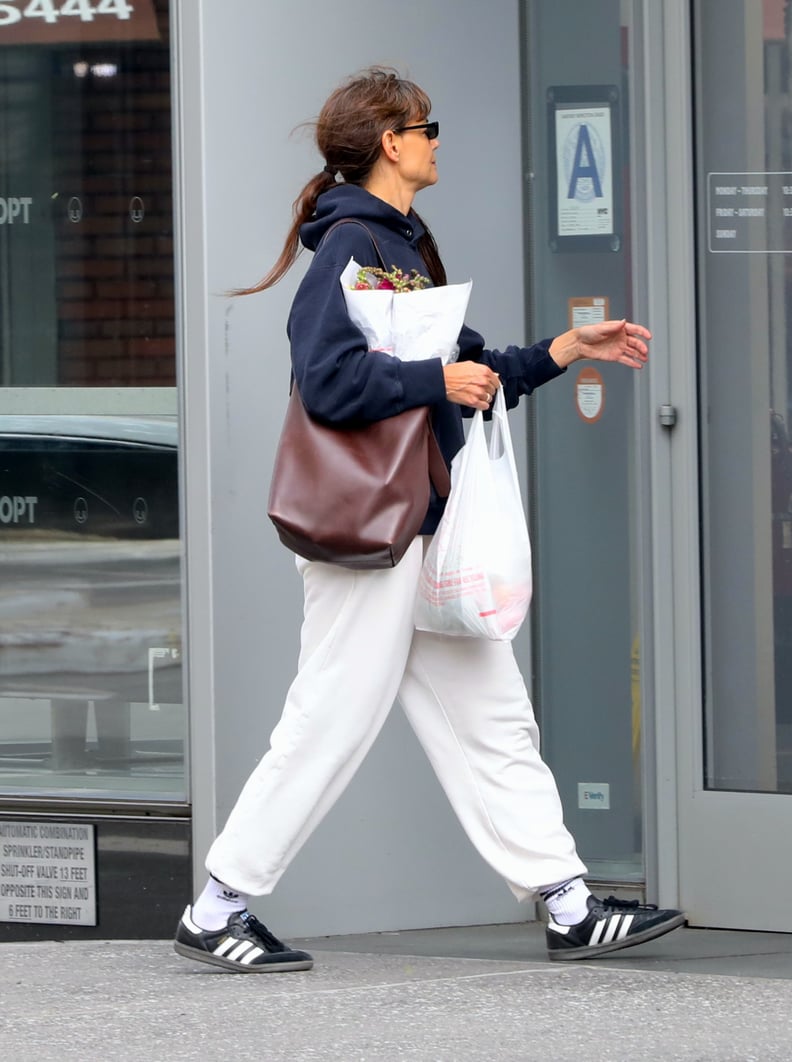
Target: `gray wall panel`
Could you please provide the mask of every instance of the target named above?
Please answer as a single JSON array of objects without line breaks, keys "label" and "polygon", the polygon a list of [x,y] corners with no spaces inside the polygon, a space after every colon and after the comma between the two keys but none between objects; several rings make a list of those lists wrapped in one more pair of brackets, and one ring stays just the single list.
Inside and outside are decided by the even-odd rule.
[{"label": "gray wall panel", "polygon": [[[187,438],[187,535],[211,543],[207,557],[194,552],[189,573],[196,602],[212,601],[204,615],[190,614],[201,647],[211,642],[210,658],[190,661],[194,711],[214,712],[215,755],[209,746],[210,725],[198,720],[193,743],[193,786],[196,802],[196,866],[200,865],[216,821],[221,824],[268,739],[296,664],[302,591],[289,554],[280,546],[265,514],[270,467],[286,401],[289,370],[284,323],[303,265],[269,293],[231,302],[221,292],[260,277],[278,255],[296,193],[320,165],[307,132],[293,129],[314,114],[339,79],[373,62],[396,64],[428,89],[441,124],[440,183],[415,203],[435,230],[452,280],[475,279],[469,320],[494,345],[523,341],[524,300],[521,201],[519,37],[517,0],[486,7],[469,0],[405,1],[387,21],[347,0],[329,6],[303,0],[280,6],[237,0],[231,5],[209,0],[180,5],[182,60],[181,108],[187,137],[202,127],[202,170],[183,173],[186,200],[194,207],[183,219],[185,255],[205,255],[206,291],[199,268],[186,269],[185,315],[196,322],[205,302],[208,329],[201,345],[197,323],[189,335],[186,405],[196,395]],[[411,732],[396,708],[363,769],[259,911],[283,934],[312,934],[523,919],[533,911],[520,906],[464,838]],[[210,511],[199,508],[200,486],[190,477],[205,461],[211,471]],[[518,457],[524,461],[524,416],[512,417]],[[527,629],[516,647],[527,667]]]}]

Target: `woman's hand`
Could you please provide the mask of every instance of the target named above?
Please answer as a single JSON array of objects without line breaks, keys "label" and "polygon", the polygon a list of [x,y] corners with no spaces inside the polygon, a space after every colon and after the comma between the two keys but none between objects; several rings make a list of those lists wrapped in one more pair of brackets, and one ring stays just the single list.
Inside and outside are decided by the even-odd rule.
[{"label": "woman's hand", "polygon": [[463,361],[444,366],[443,371],[445,379],[446,395],[449,401],[481,410],[489,409],[497,389],[501,386],[500,378],[486,365],[472,361]]},{"label": "woman's hand", "polygon": [[632,368],[640,368],[648,359],[648,348],[644,340],[651,340],[651,333],[645,327],[625,320],[619,320],[581,326],[562,334],[551,342],[549,353],[560,367],[565,367],[577,360],[588,359],[610,362],[617,362]]}]

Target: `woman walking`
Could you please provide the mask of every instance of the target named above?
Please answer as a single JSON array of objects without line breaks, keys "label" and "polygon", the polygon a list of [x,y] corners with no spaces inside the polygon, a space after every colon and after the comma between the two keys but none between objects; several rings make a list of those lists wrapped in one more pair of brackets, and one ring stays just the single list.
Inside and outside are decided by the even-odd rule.
[{"label": "woman walking", "polygon": [[[433,495],[420,533],[395,568],[362,572],[296,558],[304,582],[305,614],[297,673],[269,748],[247,782],[207,857],[208,883],[180,920],[174,948],[182,955],[238,972],[306,970],[312,957],[283,943],[247,911],[248,897],[270,894],[291,860],[351,780],[398,698],[471,842],[521,901],[541,896],[550,914],[546,940],[551,959],[586,958],[649,940],[684,923],[681,912],[591,896],[582,878],[586,870],[565,827],[555,781],[539,755],[539,736],[528,695],[508,642],[449,637],[414,630],[413,611],[425,543],[437,528],[444,502]],[[368,346],[348,315],[338,277],[350,259],[427,274],[435,286],[447,280],[434,238],[413,209],[414,195],[437,182],[438,122],[430,119],[431,102],[423,89],[388,70],[371,69],[345,83],[326,101],[316,125],[316,141],[325,163],[296,199],[294,222],[278,262],[253,291],[264,291],[288,272],[301,244],[315,254],[293,303],[287,326],[294,377],[307,412],[330,425],[366,424],[418,406],[430,406],[435,434],[448,464],[464,442],[462,415],[487,409],[501,386],[509,407],[584,357],[640,368],[647,358],[647,329],[621,320],[577,328],[529,347],[485,348],[484,339],[465,325],[458,338],[458,360],[444,366],[440,358],[403,362]]]}]

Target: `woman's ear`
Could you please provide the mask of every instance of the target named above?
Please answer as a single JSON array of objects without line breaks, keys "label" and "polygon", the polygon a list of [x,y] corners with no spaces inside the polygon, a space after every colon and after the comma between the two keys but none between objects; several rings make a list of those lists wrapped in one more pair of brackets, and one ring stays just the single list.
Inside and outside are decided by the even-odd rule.
[{"label": "woman's ear", "polygon": [[398,161],[399,155],[399,144],[397,138],[397,134],[392,130],[387,130],[382,134],[381,143],[383,152],[386,158],[394,162]]}]

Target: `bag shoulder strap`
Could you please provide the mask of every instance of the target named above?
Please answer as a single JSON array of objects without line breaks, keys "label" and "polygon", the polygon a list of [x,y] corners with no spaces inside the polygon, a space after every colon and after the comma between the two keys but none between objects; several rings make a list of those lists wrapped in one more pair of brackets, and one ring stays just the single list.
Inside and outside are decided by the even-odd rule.
[{"label": "bag shoulder strap", "polygon": [[345,218],[337,221],[328,228],[317,247],[317,251],[321,248],[331,233],[342,225],[353,224],[357,225],[367,233],[373,245],[379,261],[380,267],[385,270],[388,270],[378,243],[374,235],[365,223],[355,218]]},{"label": "bag shoulder strap", "polygon": [[[428,448],[429,470],[430,478],[435,488],[436,493],[441,497],[447,497],[450,491],[450,480],[449,471],[433,430],[431,413],[427,408]],[[348,218],[339,220],[330,226],[317,247],[317,250],[322,246],[331,233],[340,226],[348,224],[356,224],[366,231],[374,247],[382,269],[387,270],[383,256],[375,236],[364,222],[354,218]]]},{"label": "bag shoulder strap", "polygon": [[[371,240],[380,263],[381,268],[387,269],[380,249],[376,239],[371,231],[365,223],[354,218],[342,218],[331,225],[320,240],[315,251],[317,251],[322,247],[329,236],[333,231],[341,226],[349,224],[353,224],[357,225],[365,230]],[[291,372],[289,392],[291,394],[294,387],[294,376]]]},{"label": "bag shoulder strap", "polygon": [[432,426],[430,413],[428,419],[428,462],[430,479],[439,498],[447,498],[450,492],[451,486],[449,469],[446,463]]}]

